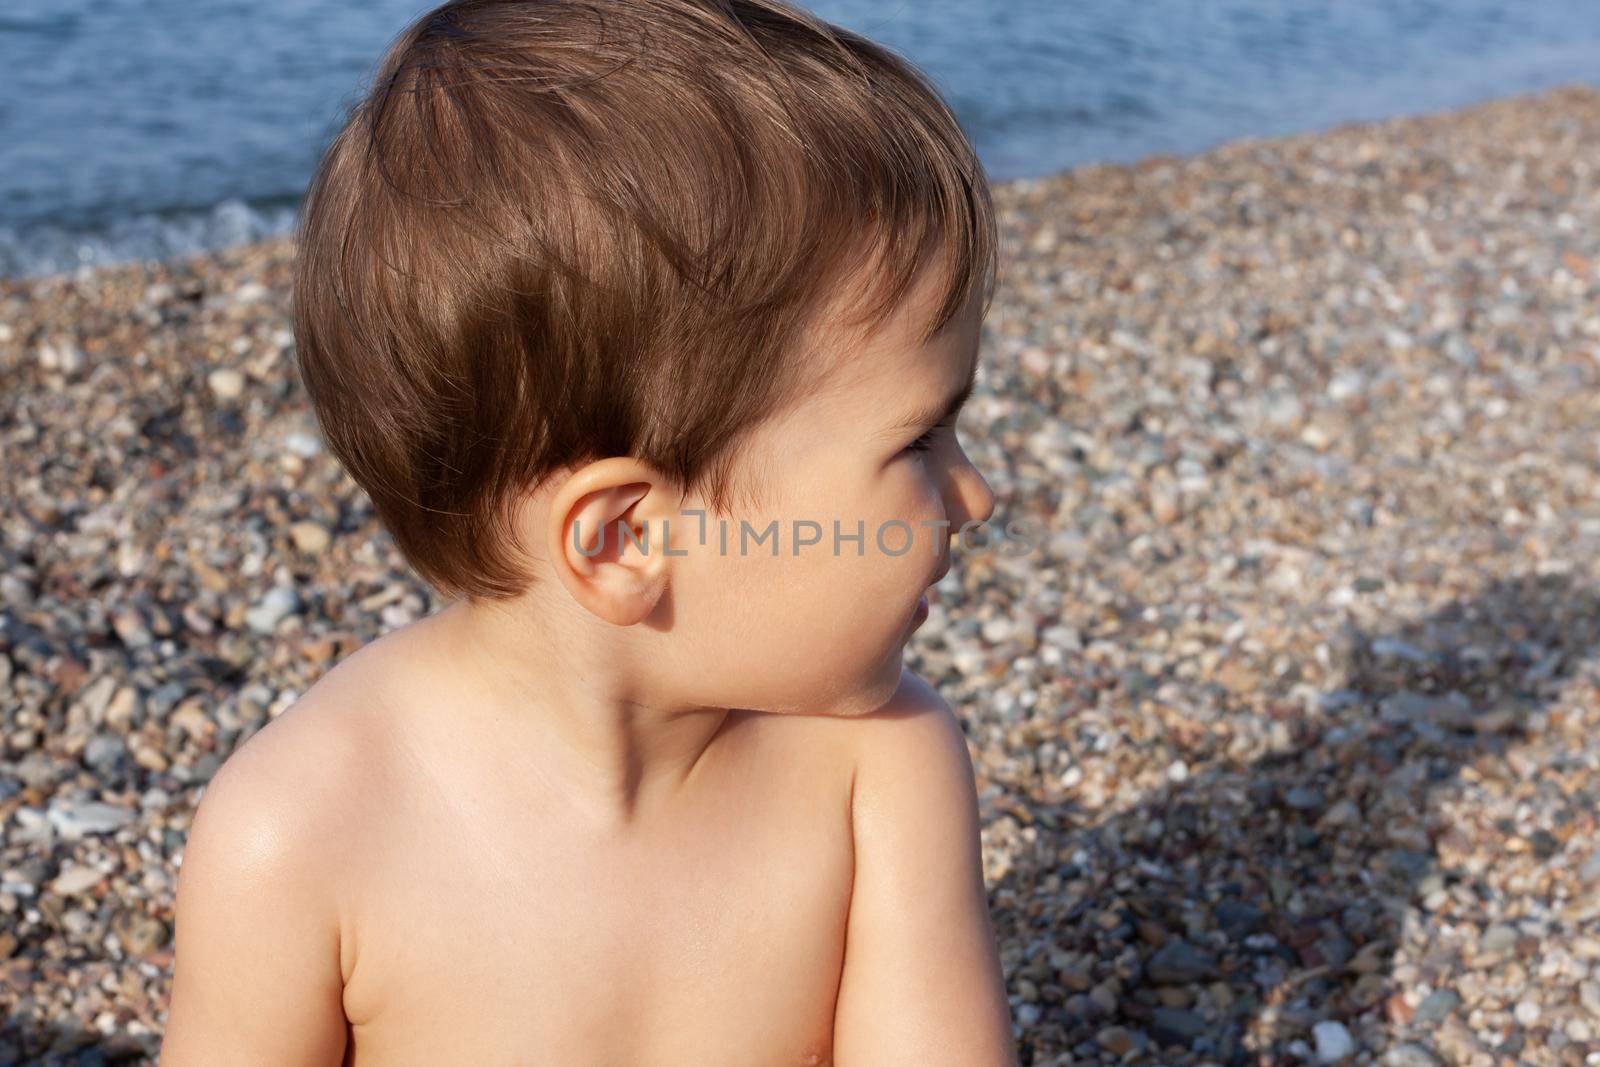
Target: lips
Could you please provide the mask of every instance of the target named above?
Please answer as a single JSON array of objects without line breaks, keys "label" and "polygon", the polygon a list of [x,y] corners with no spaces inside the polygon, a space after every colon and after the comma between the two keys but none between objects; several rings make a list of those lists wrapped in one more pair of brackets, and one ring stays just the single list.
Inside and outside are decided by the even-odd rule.
[{"label": "lips", "polygon": [[925,621],[929,613],[930,597],[935,594],[934,586],[950,571],[950,561],[947,557],[938,573],[934,576],[928,587],[920,597],[913,609],[911,619],[911,628],[915,629]]},{"label": "lips", "polygon": [[929,612],[929,603],[928,598],[925,593],[918,601],[913,610],[910,622],[910,628],[914,630],[918,627],[927,619]]},{"label": "lips", "polygon": [[943,566],[930,583],[928,587],[920,597],[913,609],[912,616],[912,628],[917,628],[929,615],[930,598],[935,592],[934,587],[949,572],[950,566],[949,560],[947,558]]}]

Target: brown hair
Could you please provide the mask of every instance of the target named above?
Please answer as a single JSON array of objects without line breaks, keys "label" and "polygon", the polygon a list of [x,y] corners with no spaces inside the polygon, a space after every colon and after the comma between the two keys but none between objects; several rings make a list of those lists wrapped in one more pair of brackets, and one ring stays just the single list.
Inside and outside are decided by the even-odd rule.
[{"label": "brown hair", "polygon": [[736,441],[800,393],[815,319],[846,272],[870,263],[872,283],[848,323],[869,327],[891,313],[934,252],[946,294],[923,336],[932,337],[978,292],[987,311],[996,281],[994,219],[984,171],[952,113],[926,78],[892,51],[779,0],[457,0],[426,14],[399,36],[321,162],[302,206],[294,297],[298,367],[330,449],[368,495],[407,562],[447,597],[515,596],[526,585],[510,515],[519,493],[568,465],[615,454],[639,458],[725,511]]}]

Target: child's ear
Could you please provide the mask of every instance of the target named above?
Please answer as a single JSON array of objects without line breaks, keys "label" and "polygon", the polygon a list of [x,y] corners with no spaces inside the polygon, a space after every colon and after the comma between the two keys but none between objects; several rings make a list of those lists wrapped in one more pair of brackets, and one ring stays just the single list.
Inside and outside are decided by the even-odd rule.
[{"label": "child's ear", "polygon": [[618,626],[632,625],[648,617],[666,589],[669,568],[664,505],[680,496],[660,473],[640,461],[625,457],[613,457],[591,463],[574,472],[552,496],[549,515],[550,560],[563,585],[576,600],[595,615]]}]

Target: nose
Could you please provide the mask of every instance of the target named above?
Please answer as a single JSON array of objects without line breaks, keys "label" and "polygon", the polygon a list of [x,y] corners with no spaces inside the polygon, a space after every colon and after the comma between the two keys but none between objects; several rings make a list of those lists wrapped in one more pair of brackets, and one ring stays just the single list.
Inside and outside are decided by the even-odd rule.
[{"label": "nose", "polygon": [[963,454],[963,462],[951,471],[951,494],[953,506],[949,510],[953,531],[968,522],[985,522],[993,515],[996,498],[992,489],[978,469]]}]

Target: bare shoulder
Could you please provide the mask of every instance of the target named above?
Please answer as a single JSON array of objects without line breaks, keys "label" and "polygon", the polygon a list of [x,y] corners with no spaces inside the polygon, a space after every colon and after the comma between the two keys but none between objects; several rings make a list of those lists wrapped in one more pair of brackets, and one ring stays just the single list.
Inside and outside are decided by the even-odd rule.
[{"label": "bare shoulder", "polygon": [[974,785],[971,761],[961,723],[948,701],[926,680],[907,668],[895,693],[880,709],[853,722],[854,748],[858,798],[880,786],[892,789],[939,790],[972,793]]},{"label": "bare shoulder", "polygon": [[362,774],[360,710],[343,705],[336,689],[321,688],[319,683],[254,733],[230,755],[207,786],[201,801],[201,811],[228,809],[230,814],[258,813],[261,821],[303,818],[315,823],[319,811],[328,814],[356,792],[354,777]]},{"label": "bare shoulder", "polygon": [[854,722],[856,758],[851,799],[855,873],[835,1029],[835,1061],[842,1067],[871,1064],[875,1067],[1014,1067],[1009,1014],[997,950],[988,918],[974,775],[965,735],[951,707],[927,681],[906,670],[894,695],[878,711]]},{"label": "bare shoulder", "polygon": [[175,927],[176,964],[161,1062],[182,1065],[228,1062],[336,1063],[346,1038],[341,991],[353,965],[353,940],[345,935],[354,875],[363,865],[353,860],[372,800],[364,791],[372,776],[372,747],[360,707],[349,704],[343,684],[318,685],[244,742],[224,763],[205,788],[186,841],[178,874]]},{"label": "bare shoulder", "polygon": [[338,664],[275,718],[263,725],[227,758],[204,790],[185,849],[183,868],[199,858],[209,870],[231,867],[289,887],[301,882],[324,897],[346,888],[354,854],[373,827],[372,815],[383,810],[389,740],[384,725],[382,681],[391,652],[381,638]]},{"label": "bare shoulder", "polygon": [[803,762],[807,774],[826,773],[859,796],[864,774],[874,783],[885,777],[926,775],[930,758],[949,771],[944,780],[971,791],[971,767],[961,723],[950,705],[931,684],[908,669],[903,671],[895,693],[880,706],[864,714],[836,715],[741,713],[729,734],[755,744],[788,767]]},{"label": "bare shoulder", "polygon": [[347,853],[373,771],[373,744],[360,707],[350,705],[342,684],[317,684],[277,717],[260,728],[226,759],[204,790],[185,849],[184,868],[200,859],[208,870],[224,864],[247,867],[256,875],[277,882],[294,881],[297,873],[308,883],[332,888],[336,884],[322,868],[336,866],[338,857]]}]

